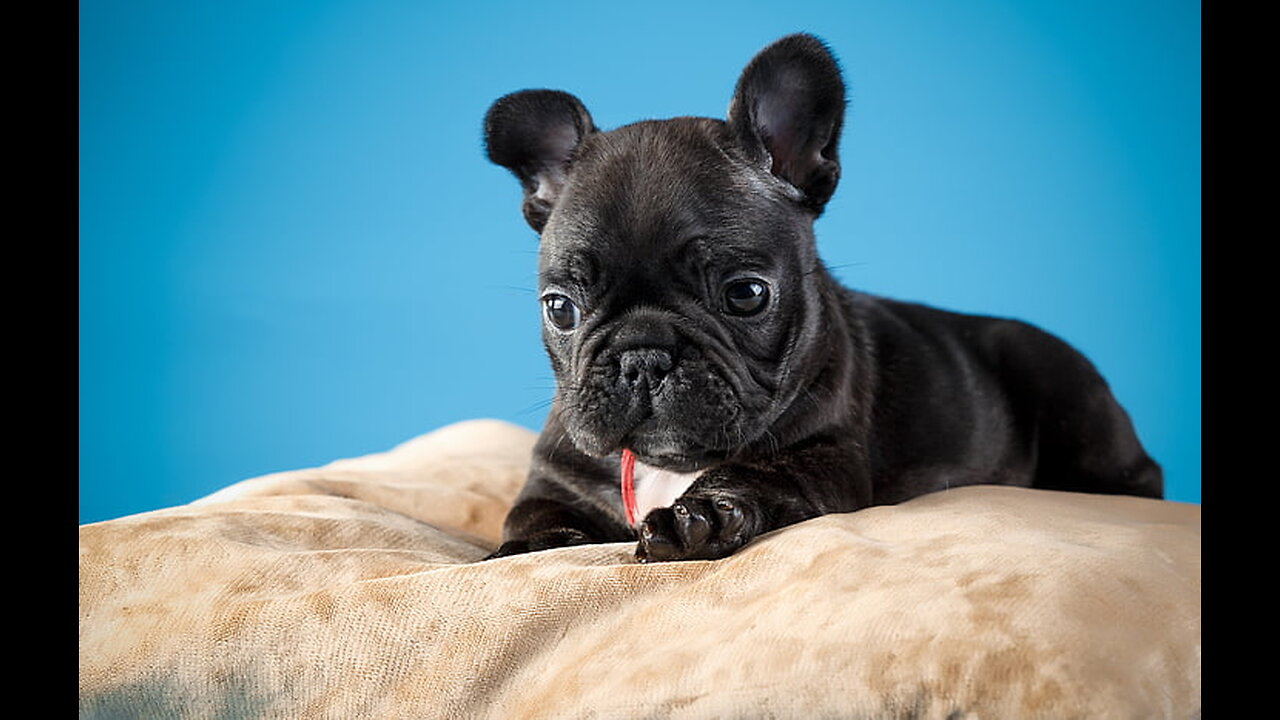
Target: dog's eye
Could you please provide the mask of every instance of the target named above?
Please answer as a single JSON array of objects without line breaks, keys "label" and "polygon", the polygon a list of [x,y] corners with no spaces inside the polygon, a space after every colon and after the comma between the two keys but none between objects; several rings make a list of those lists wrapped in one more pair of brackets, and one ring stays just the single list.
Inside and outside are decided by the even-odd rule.
[{"label": "dog's eye", "polygon": [[732,281],[726,285],[724,292],[724,303],[726,311],[734,315],[745,316],[753,315],[763,310],[769,300],[769,287],[763,280],[751,278]]},{"label": "dog's eye", "polygon": [[548,321],[557,328],[563,331],[569,331],[575,329],[580,321],[580,312],[576,305],[567,296],[556,294],[551,294],[543,297],[544,312]]}]

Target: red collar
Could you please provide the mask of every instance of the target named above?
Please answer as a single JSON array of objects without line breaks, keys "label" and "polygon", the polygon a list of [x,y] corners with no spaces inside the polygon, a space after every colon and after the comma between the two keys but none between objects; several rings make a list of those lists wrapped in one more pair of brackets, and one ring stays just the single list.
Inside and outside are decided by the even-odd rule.
[{"label": "red collar", "polygon": [[637,510],[636,504],[634,482],[634,474],[635,456],[629,449],[623,449],[621,453],[621,492],[623,505],[627,521],[633,527],[637,522],[636,514]]}]

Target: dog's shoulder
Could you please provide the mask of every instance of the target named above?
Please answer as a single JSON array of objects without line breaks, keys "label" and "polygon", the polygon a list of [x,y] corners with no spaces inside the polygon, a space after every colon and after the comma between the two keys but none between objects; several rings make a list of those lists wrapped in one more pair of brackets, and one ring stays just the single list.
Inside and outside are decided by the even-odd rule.
[{"label": "dog's shoulder", "polygon": [[1022,338],[1048,334],[1031,323],[1015,318],[959,312],[920,302],[903,300],[845,288],[843,292],[845,312],[854,317],[874,335],[908,339],[944,341],[958,339],[968,342],[991,343],[1007,336]]}]

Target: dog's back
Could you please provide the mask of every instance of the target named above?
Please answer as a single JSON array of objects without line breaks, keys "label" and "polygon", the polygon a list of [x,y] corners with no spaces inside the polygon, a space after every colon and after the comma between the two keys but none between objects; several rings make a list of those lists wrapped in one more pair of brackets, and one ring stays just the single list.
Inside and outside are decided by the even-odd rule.
[{"label": "dog's back", "polygon": [[868,454],[875,504],[894,503],[928,492],[975,483],[1015,485],[1057,490],[1162,497],[1162,470],[1145,452],[1128,417],[1093,364],[1064,341],[1030,324],[1018,320],[962,314],[848,290],[845,306],[866,338],[875,376],[863,380],[871,384]]}]

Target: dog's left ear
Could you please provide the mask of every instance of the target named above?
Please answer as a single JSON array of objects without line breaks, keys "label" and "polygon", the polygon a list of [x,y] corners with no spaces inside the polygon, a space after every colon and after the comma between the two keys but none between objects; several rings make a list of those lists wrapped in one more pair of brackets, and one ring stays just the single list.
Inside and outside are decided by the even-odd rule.
[{"label": "dog's left ear", "polygon": [[741,144],[762,162],[769,161],[772,173],[803,192],[805,205],[819,214],[834,192],[840,172],[837,150],[845,109],[845,88],[838,65],[824,43],[812,35],[796,34],[781,38],[760,51],[745,68],[738,82],[728,110],[727,121]]}]

